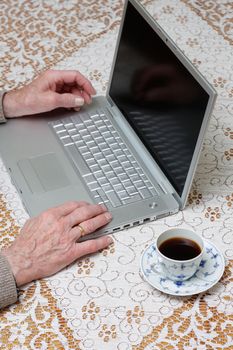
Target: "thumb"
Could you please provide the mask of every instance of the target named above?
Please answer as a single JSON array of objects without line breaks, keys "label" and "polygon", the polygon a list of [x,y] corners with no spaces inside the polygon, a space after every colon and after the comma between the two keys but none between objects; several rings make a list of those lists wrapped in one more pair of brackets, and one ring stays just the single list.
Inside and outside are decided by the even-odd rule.
[{"label": "thumb", "polygon": [[79,96],[69,93],[65,93],[61,94],[57,93],[56,92],[54,100],[55,106],[53,107],[58,108],[58,107],[71,108],[79,107],[83,106],[84,102],[85,102],[83,97]]}]

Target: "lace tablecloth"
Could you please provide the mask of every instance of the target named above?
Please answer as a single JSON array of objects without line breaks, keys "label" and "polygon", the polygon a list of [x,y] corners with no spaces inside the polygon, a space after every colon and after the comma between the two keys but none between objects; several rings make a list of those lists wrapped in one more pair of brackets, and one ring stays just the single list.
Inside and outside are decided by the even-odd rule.
[{"label": "lace tablecloth", "polygon": [[[214,85],[218,93],[218,97],[208,130],[199,164],[186,208],[178,214],[115,234],[113,245],[97,254],[81,259],[54,276],[28,285],[21,290],[18,303],[0,312],[0,349],[52,349],[119,350],[196,349],[200,350],[233,349],[233,317],[233,177],[233,55],[232,49],[233,37],[233,4],[226,0],[207,1],[181,0],[146,0],[141,1],[209,81]],[[123,5],[123,0],[48,0],[44,1],[16,0],[2,0],[0,7],[0,63],[1,75],[0,88],[14,88],[30,80],[41,71],[50,67],[57,68],[77,69],[90,78],[100,95],[105,92]],[[174,297],[161,293],[142,280],[139,272],[140,256],[145,247],[152,243],[158,234],[167,228],[176,226],[194,229],[205,238],[216,244],[225,256],[227,264],[223,278],[212,288],[204,293],[190,297]],[[1,161],[0,164],[0,243],[2,248],[12,242],[27,218],[19,197]]]}]

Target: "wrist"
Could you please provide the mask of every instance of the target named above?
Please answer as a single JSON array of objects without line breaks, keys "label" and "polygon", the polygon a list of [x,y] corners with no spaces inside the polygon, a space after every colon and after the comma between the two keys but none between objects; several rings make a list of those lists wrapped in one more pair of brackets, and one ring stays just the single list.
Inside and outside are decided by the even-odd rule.
[{"label": "wrist", "polygon": [[4,112],[3,101],[4,98],[7,92],[5,90],[1,90],[3,91],[0,91],[0,123],[5,123],[6,121],[6,117]]},{"label": "wrist", "polygon": [[20,107],[18,102],[17,101],[17,91],[8,91],[10,92],[6,92],[3,97],[2,104],[3,113],[6,118],[10,118],[20,116]]},{"label": "wrist", "polygon": [[32,264],[30,259],[26,259],[24,255],[20,254],[16,251],[15,251],[13,247],[10,247],[4,250],[3,250],[2,254],[4,255],[8,262],[11,268],[15,281],[17,287],[19,287],[27,283],[31,282],[31,276],[32,276],[30,272]]}]

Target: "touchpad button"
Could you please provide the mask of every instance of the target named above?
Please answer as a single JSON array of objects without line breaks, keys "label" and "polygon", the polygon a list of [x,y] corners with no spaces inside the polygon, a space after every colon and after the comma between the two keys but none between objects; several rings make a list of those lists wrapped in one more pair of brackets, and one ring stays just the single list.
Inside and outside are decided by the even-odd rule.
[{"label": "touchpad button", "polygon": [[64,171],[55,153],[49,153],[38,156],[26,159],[19,160],[18,165],[28,185],[33,193],[41,193],[54,190],[65,187],[70,185],[69,180]]}]

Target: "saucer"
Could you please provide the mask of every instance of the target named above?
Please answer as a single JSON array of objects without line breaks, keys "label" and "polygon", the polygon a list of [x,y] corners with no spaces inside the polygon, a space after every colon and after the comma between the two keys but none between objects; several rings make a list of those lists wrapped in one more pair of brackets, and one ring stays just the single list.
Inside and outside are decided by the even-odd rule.
[{"label": "saucer", "polygon": [[204,253],[199,267],[196,273],[192,277],[185,281],[173,281],[163,275],[159,272],[160,268],[156,262],[157,260],[157,254],[155,246],[155,243],[146,248],[142,255],[140,267],[144,279],[152,286],[160,291],[171,295],[180,296],[185,296],[192,295],[204,292],[216,284],[222,276],[225,268],[225,260],[222,254],[213,243],[204,240]]}]

